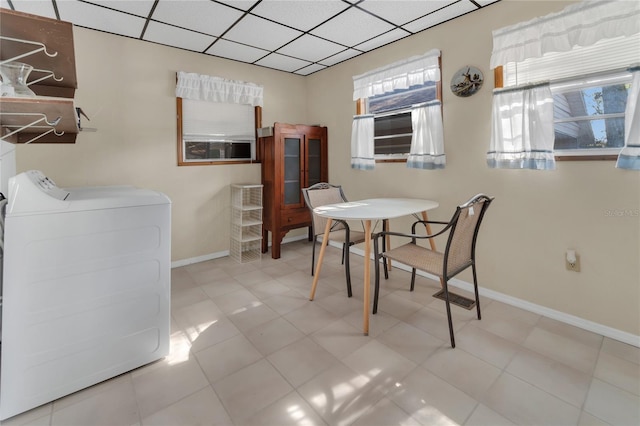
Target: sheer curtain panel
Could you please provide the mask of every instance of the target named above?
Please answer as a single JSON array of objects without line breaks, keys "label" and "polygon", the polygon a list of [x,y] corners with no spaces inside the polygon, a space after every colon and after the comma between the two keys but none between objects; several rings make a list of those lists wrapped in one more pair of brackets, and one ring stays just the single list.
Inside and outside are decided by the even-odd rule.
[{"label": "sheer curtain panel", "polygon": [[352,126],[351,149],[352,158],[351,159],[351,167],[355,169],[366,170],[373,170],[375,165],[374,154],[374,116],[370,114],[364,115],[354,116]]},{"label": "sheer curtain panel", "polygon": [[487,165],[492,168],[527,169],[546,170],[555,169],[555,161],[553,153],[554,139],[553,100],[549,84],[540,85],[494,91],[492,110],[492,127],[490,147],[487,157]]},{"label": "sheer curtain panel", "polygon": [[633,77],[627,100],[625,112],[625,147],[621,150],[615,167],[625,169],[640,170],[640,105],[638,105],[640,101],[640,68],[633,68],[632,73]]},{"label": "sheer curtain panel", "polygon": [[263,106],[263,86],[252,83],[225,79],[217,77],[179,71],[178,74],[178,81],[176,87],[176,96],[180,98],[212,102],[236,104],[244,104],[254,106]]},{"label": "sheer curtain panel", "polygon": [[444,153],[443,132],[443,127],[441,109],[441,104],[438,100],[430,103],[417,105],[413,106],[411,111],[412,127],[412,136],[410,152],[407,161],[407,168],[428,169],[441,169],[445,167],[446,158]]}]

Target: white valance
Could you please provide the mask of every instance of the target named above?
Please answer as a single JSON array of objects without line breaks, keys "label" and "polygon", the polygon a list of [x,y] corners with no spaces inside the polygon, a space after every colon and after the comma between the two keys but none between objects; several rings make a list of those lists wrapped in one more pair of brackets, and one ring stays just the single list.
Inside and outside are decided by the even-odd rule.
[{"label": "white valance", "polygon": [[421,56],[416,56],[400,61],[382,67],[357,76],[353,76],[354,86],[353,101],[357,100],[361,98],[368,98],[375,95],[391,92],[397,89],[405,89],[415,85],[421,85],[428,81],[440,81],[440,67],[439,65],[440,49],[434,49]]},{"label": "white valance", "polygon": [[176,96],[180,98],[213,102],[237,104],[243,104],[255,106],[263,106],[263,86],[247,82],[230,80],[217,77],[179,71],[178,74],[178,81],[176,87]]},{"label": "white valance", "polygon": [[624,0],[598,0],[587,1],[569,6],[562,11],[537,18],[493,31],[493,50],[490,62],[490,69],[512,62],[520,62],[528,58],[540,57],[549,52],[564,52],[569,51],[576,47],[584,47],[593,45],[601,40],[624,36],[630,36],[640,32],[640,2]]}]

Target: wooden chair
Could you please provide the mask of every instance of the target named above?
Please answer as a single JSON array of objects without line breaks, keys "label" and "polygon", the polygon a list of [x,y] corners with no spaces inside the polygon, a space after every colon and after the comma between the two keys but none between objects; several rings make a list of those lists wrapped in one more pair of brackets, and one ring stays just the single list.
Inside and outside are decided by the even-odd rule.
[{"label": "wooden chair", "polygon": [[[416,221],[412,226],[410,235],[396,232],[381,232],[374,235],[375,285],[373,314],[377,313],[380,275],[380,259],[390,259],[406,265],[412,268],[411,286],[409,290],[414,291],[415,278],[417,270],[427,272],[440,278],[443,288],[442,293],[446,306],[451,344],[455,348],[455,343],[450,304],[452,297],[466,299],[450,292],[448,288],[448,280],[469,267],[472,268],[474,285],[475,301],[470,304],[469,309],[475,304],[478,319],[481,319],[480,305],[476,272],[475,251],[477,236],[483,217],[493,198],[480,193],[456,208],[450,222],[428,221]],[[417,240],[427,240],[448,232],[448,238],[446,246],[443,252],[435,251],[417,244]],[[387,251],[383,248],[379,250],[380,245],[378,240],[389,235],[402,238],[411,238],[410,242]],[[443,229],[431,235],[420,235],[415,232],[418,224],[426,225],[431,224],[444,225]],[[385,262],[381,262],[385,264],[385,278],[389,278]]]},{"label": "wooden chair", "polygon": [[[329,204],[348,202],[342,190],[341,186],[322,182],[302,190],[305,202],[311,211],[312,215],[312,222],[313,244],[312,254],[311,275],[314,275],[315,265],[315,249],[318,238],[323,236],[327,221],[327,219],[312,212],[314,208]],[[345,270],[347,285],[348,297],[352,297],[352,293],[349,260],[349,247],[359,243],[364,242],[365,238],[364,232],[356,231],[351,230],[347,222],[338,220],[333,220],[328,240],[341,243],[343,248],[342,253],[342,262],[345,266]]]}]

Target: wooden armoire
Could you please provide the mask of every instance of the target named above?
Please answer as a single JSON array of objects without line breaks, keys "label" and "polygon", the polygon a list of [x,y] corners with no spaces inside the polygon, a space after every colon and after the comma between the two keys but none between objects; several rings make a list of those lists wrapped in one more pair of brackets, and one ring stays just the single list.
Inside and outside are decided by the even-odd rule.
[{"label": "wooden armoire", "polygon": [[[275,123],[270,136],[259,138],[258,150],[262,166],[263,202],[263,228],[262,253],[268,250],[268,233],[271,232],[272,258],[276,259],[280,258],[280,246],[283,238],[287,232],[293,229],[311,226],[311,213],[305,204],[301,189],[328,180],[328,162],[327,127]],[[308,234],[311,238],[311,229]]]}]

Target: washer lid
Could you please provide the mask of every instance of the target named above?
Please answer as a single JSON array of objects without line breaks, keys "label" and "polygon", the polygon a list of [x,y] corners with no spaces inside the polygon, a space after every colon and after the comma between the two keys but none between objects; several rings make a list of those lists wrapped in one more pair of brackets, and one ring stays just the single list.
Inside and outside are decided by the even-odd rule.
[{"label": "washer lid", "polygon": [[152,205],[170,204],[170,200],[165,194],[151,190],[137,188],[129,185],[68,188],[60,188],[51,180],[35,169],[17,175],[9,180],[9,195],[6,213],[7,217],[19,215],[79,211]]},{"label": "washer lid", "polygon": [[67,210],[71,211],[110,208],[118,208],[164,204],[170,204],[170,199],[164,194],[160,192],[147,189],[143,189],[128,185],[121,186],[105,186],[89,187],[65,188],[69,193],[67,200],[70,204]]}]

